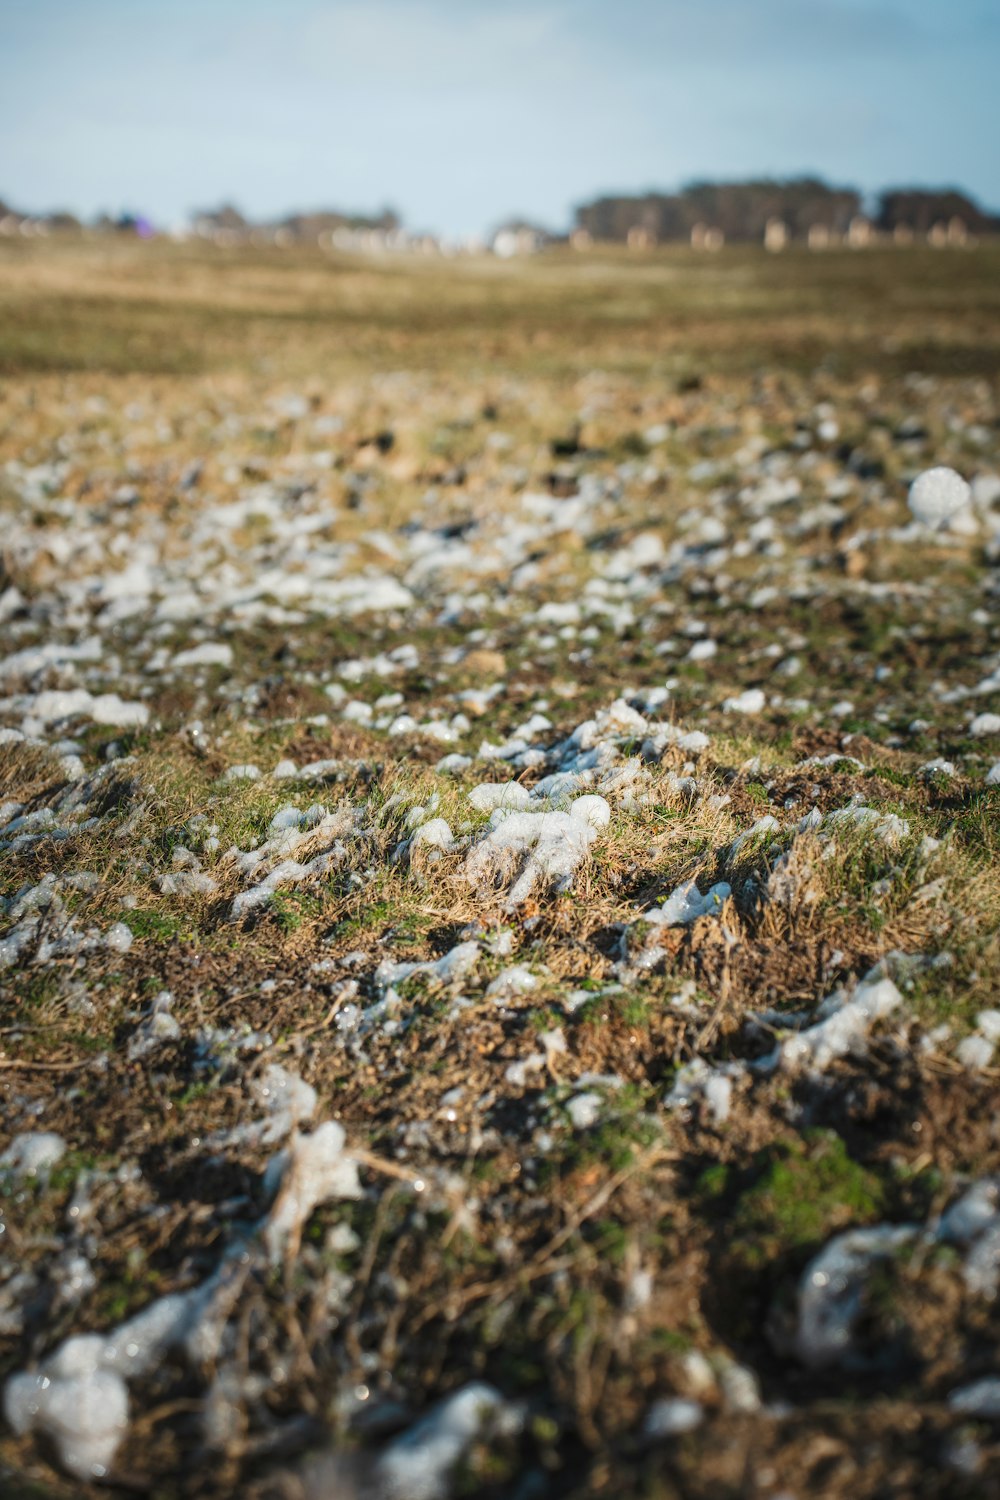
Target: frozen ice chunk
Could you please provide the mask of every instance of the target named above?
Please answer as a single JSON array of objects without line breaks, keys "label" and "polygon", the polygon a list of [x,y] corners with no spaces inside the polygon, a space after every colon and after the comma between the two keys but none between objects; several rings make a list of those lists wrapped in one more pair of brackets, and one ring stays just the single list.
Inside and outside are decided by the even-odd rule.
[{"label": "frozen ice chunk", "polygon": [[515,781],[495,783],[480,783],[469,792],[468,800],[477,811],[492,812],[495,808],[502,807],[514,809],[523,809],[529,805],[531,799],[527,788]]},{"label": "frozen ice chunk", "polygon": [[471,757],[456,753],[450,753],[437,762],[434,769],[440,774],[457,774],[464,770],[472,763]]},{"label": "frozen ice chunk", "polygon": [[290,884],[298,884],[311,878],[325,874],[336,857],[336,851],[327,851],[304,863],[293,860],[286,860],[276,865],[260,883],[234,897],[230,910],[230,920],[237,920],[256,908],[267,903],[280,887]]},{"label": "frozen ice chunk", "polygon": [[280,1178],[280,1188],[263,1230],[264,1244],[272,1261],[279,1261],[287,1249],[295,1250],[306,1222],[316,1207],[334,1198],[358,1198],[361,1194],[356,1163],[344,1153],[345,1135],[342,1125],[328,1120],[309,1135],[296,1135],[286,1149],[268,1167],[268,1179]]},{"label": "frozen ice chunk", "polygon": [[996,1045],[985,1036],[973,1034],[963,1039],[956,1048],[956,1059],[971,1072],[978,1072],[990,1066]]},{"label": "frozen ice chunk", "polygon": [[226,769],[224,776],[225,782],[248,781],[255,781],[261,778],[261,770],[257,765],[250,763],[234,764]]},{"label": "frozen ice chunk", "polygon": [[984,1232],[1000,1224],[1000,1178],[984,1178],[970,1187],[943,1215],[937,1232],[942,1239],[960,1244],[967,1244]]},{"label": "frozen ice chunk", "polygon": [[971,491],[965,480],[954,470],[945,466],[938,466],[922,472],[911,484],[908,499],[909,509],[917,521],[933,530],[946,528],[960,514],[970,509]]},{"label": "frozen ice chunk", "polygon": [[446,851],[452,848],[454,839],[450,826],[443,817],[433,818],[417,827],[410,841],[410,851],[420,847],[435,848]]},{"label": "frozen ice chunk", "polygon": [[1000,1376],[988,1376],[971,1384],[953,1390],[948,1397],[948,1404],[951,1409],[963,1415],[975,1418],[994,1419],[1000,1416]]},{"label": "frozen ice chunk", "polygon": [[649,1410],[643,1423],[643,1436],[654,1439],[678,1435],[692,1430],[701,1424],[704,1419],[704,1409],[699,1402],[683,1398],[663,1398],[654,1403]]},{"label": "frozen ice chunk", "polygon": [[977,1181],[944,1214],[937,1228],[938,1239],[968,1248],[964,1271],[966,1285],[973,1294],[994,1300],[1000,1287],[1000,1179],[993,1177]]},{"label": "frozen ice chunk", "polygon": [[643,914],[642,920],[653,924],[666,926],[687,925],[704,916],[718,914],[724,903],[731,895],[731,886],[725,882],[717,882],[704,895],[700,893],[695,882],[689,881],[676,888],[659,908],[654,908]]},{"label": "frozen ice chunk", "polygon": [[599,1117],[602,1103],[601,1096],[593,1091],[588,1091],[573,1096],[566,1105],[566,1109],[575,1130],[586,1130],[595,1124]]},{"label": "frozen ice chunk", "polygon": [[94,722],[103,725],[123,728],[144,726],[149,720],[149,707],[141,703],[123,701],[117,694],[104,694],[94,698],[89,713]]},{"label": "frozen ice chunk", "polygon": [[46,1172],[61,1160],[67,1149],[66,1143],[61,1136],[53,1132],[27,1132],[16,1137],[0,1157],[0,1172],[7,1171],[13,1174],[35,1176]]},{"label": "frozen ice chunk", "polygon": [[767,834],[780,832],[781,825],[773,815],[768,814],[757,820],[750,828],[743,831],[731,844],[728,852],[730,860],[746,845]]},{"label": "frozen ice chunk", "polygon": [[446,985],[456,983],[465,977],[476,965],[480,952],[480,945],[472,940],[456,945],[438,959],[430,962],[395,962],[386,959],[378,966],[373,977],[377,987],[383,991],[419,973],[427,974],[431,979]]},{"label": "frozen ice chunk", "polygon": [[47,690],[36,695],[31,705],[31,716],[44,724],[53,723],[66,718],[88,715],[93,702],[93,696],[83,688],[72,690]]},{"label": "frozen ice chunk", "polygon": [[604,797],[593,794],[577,797],[570,806],[570,812],[573,817],[583,821],[596,831],[609,826],[611,815],[610,807]]},{"label": "frozen ice chunk", "polygon": [[488,985],[486,991],[486,998],[501,1002],[522,994],[528,993],[537,987],[538,979],[526,965],[512,965],[501,971]]},{"label": "frozen ice chunk", "polygon": [[724,1124],[728,1119],[731,1105],[732,1085],[730,1078],[721,1072],[715,1071],[705,1081],[703,1091],[706,1104],[715,1124]]},{"label": "frozen ice chunk", "polygon": [[748,689],[737,695],[725,699],[722,706],[724,712],[733,712],[745,715],[755,715],[761,712],[765,706],[766,698],[763,690],[758,688]]},{"label": "frozen ice chunk", "polygon": [[721,1364],[718,1373],[718,1381],[725,1404],[728,1410],[745,1413],[754,1413],[760,1410],[762,1404],[760,1382],[755,1372],[749,1367],[727,1357]]},{"label": "frozen ice chunk", "polygon": [[156,879],[156,885],[161,894],[183,896],[206,895],[214,893],[217,889],[217,882],[209,875],[196,869],[181,869],[163,874]]},{"label": "frozen ice chunk", "polygon": [[820,1008],[821,1020],[784,1041],[761,1069],[806,1067],[820,1073],[837,1058],[862,1053],[872,1027],[893,1012],[902,1002],[902,996],[894,983],[888,978],[867,977],[857,987],[850,1001],[837,994],[828,998]]},{"label": "frozen ice chunk", "polygon": [[64,1470],[83,1481],[106,1477],[128,1425],[128,1393],[122,1377],[110,1371],[92,1368],[59,1379],[41,1372],[16,1374],[8,1380],[4,1393],[4,1413],[10,1426],[19,1436],[38,1430],[51,1439]]},{"label": "frozen ice chunk", "polygon": [[203,1299],[201,1289],[186,1293],[171,1293],[158,1299],[106,1336],[101,1353],[101,1366],[113,1368],[128,1379],[146,1373],[171,1348],[182,1343],[198,1319]]},{"label": "frozen ice chunk", "polygon": [[507,814],[501,807],[492,813],[490,830],[472,849],[466,859],[465,874],[469,881],[484,890],[509,884],[507,910],[512,910],[528,899],[539,884],[564,892],[569,889],[575,872],[585,860],[599,828],[610,819],[610,809],[603,798],[587,796],[577,799],[567,811],[520,811]]},{"label": "frozen ice chunk", "polygon": [[270,1064],[252,1086],[252,1092],[257,1103],[266,1109],[272,1118],[287,1117],[291,1124],[296,1124],[311,1118],[316,1108],[317,1096],[315,1089],[298,1075],[289,1071],[279,1064]]},{"label": "frozen ice chunk", "polygon": [[912,1242],[919,1232],[914,1225],[884,1226],[852,1230],[833,1239],[807,1266],[799,1285],[796,1351],[801,1361],[812,1369],[820,1369],[850,1362],[855,1324],[862,1310],[865,1288],[872,1268]]},{"label": "frozen ice chunk", "polygon": [[480,1434],[486,1421],[500,1412],[504,1404],[498,1391],[483,1382],[474,1382],[463,1387],[438,1405],[385,1449],[376,1463],[376,1492],[380,1500],[445,1500],[451,1494],[451,1475]]},{"label": "frozen ice chunk", "polygon": [[976,1240],[969,1253],[964,1268],[965,1282],[971,1293],[994,1301],[1000,1286],[1000,1218]]},{"label": "frozen ice chunk", "polygon": [[718,650],[717,642],[709,637],[695,642],[689,649],[686,659],[693,663],[710,660],[717,654]]},{"label": "frozen ice chunk", "polygon": [[132,947],[133,937],[131,929],[123,922],[116,922],[110,927],[105,935],[104,942],[105,947],[111,951],[124,953]]},{"label": "frozen ice chunk", "polygon": [[317,1098],[315,1089],[296,1074],[277,1064],[270,1064],[254,1082],[252,1092],[255,1103],[265,1111],[264,1118],[227,1130],[216,1132],[207,1138],[206,1145],[214,1150],[243,1146],[273,1145],[290,1133],[294,1127],[312,1118],[316,1108]]},{"label": "frozen ice chunk", "polygon": [[892,848],[911,835],[909,822],[893,813],[882,813],[857,801],[853,801],[844,808],[833,810],[826,817],[824,824],[838,826],[855,826],[881,839]]},{"label": "frozen ice chunk", "polygon": [[139,1060],[163,1044],[178,1040],[181,1036],[181,1027],[171,1013],[172,996],[169,990],[163,990],[156,995],[151,1003],[149,1011],[129,1043],[127,1055],[130,1061]]},{"label": "frozen ice chunk", "polygon": [[665,1102],[668,1108],[687,1110],[698,1100],[702,1100],[714,1125],[722,1125],[728,1120],[731,1108],[733,1079],[738,1079],[745,1073],[745,1065],[740,1062],[725,1063],[712,1067],[698,1056],[679,1070]]},{"label": "frozen ice chunk", "polygon": [[4,1389],[4,1411],[10,1425],[21,1435],[38,1429],[53,1440],[63,1466],[76,1477],[105,1478],[128,1424],[127,1380],[146,1372],[170,1349],[183,1347],[191,1360],[216,1358],[220,1327],[213,1309],[224,1300],[227,1315],[244,1277],[245,1266],[232,1259],[202,1286],[161,1298],[106,1335],[86,1334],[69,1338],[48,1357],[38,1371],[17,1373],[9,1378]]},{"label": "frozen ice chunk", "polygon": [[182,668],[196,666],[217,666],[228,667],[232,665],[233,657],[232,647],[225,643],[206,642],[186,649],[174,655],[171,665],[175,668]]}]

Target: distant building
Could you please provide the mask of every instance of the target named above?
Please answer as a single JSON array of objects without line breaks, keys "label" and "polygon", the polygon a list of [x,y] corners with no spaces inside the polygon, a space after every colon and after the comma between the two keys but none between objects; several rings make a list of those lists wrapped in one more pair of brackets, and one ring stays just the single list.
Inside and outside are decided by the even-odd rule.
[{"label": "distant building", "polygon": [[550,244],[554,238],[551,232],[540,226],[521,220],[512,220],[502,225],[494,231],[489,243],[493,253],[500,258],[509,258],[536,254]]},{"label": "distant building", "polygon": [[825,224],[816,223],[809,226],[807,237],[807,242],[809,249],[818,251],[827,249],[837,242],[834,232]]},{"label": "distant building", "polygon": [[772,217],[767,220],[764,230],[764,248],[770,252],[779,252],[785,249],[789,240],[788,228],[785,222],[781,218]]},{"label": "distant building", "polygon": [[717,227],[698,222],[692,227],[690,241],[692,248],[712,252],[717,252],[723,248],[725,241],[725,236],[723,231]]},{"label": "distant building", "polygon": [[194,234],[222,246],[236,244],[248,238],[251,227],[248,222],[234,206],[226,204],[217,209],[197,212],[192,215],[192,227]]}]

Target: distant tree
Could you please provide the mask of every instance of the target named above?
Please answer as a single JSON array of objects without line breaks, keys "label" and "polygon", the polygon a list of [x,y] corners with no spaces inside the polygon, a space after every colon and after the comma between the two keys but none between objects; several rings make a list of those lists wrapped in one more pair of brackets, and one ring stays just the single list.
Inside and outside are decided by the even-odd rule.
[{"label": "distant tree", "polygon": [[955,188],[930,189],[912,188],[889,188],[881,193],[875,222],[879,229],[888,232],[908,229],[919,235],[926,235],[937,225],[956,219],[963,221],[966,229],[975,234],[1000,233],[1000,217],[982,209],[970,196]]},{"label": "distant tree", "polygon": [[243,234],[249,227],[248,222],[241,212],[231,204],[223,204],[219,208],[208,210],[200,210],[192,214],[192,219],[202,232],[223,231],[230,231]]},{"label": "distant tree", "polygon": [[627,241],[632,231],[642,231],[658,241],[688,240],[695,225],[705,225],[721,230],[728,241],[761,240],[768,220],[777,219],[785,223],[791,236],[805,238],[813,225],[821,225],[832,233],[843,233],[860,209],[860,195],[851,188],[832,188],[817,178],[805,178],[780,181],[766,179],[729,183],[693,182],[676,194],[649,193],[644,195],[604,197],[576,209],[576,224],[596,240]]},{"label": "distant tree", "polygon": [[325,209],[293,213],[269,227],[287,231],[296,239],[310,242],[341,228],[379,231],[389,235],[401,227],[400,216],[388,206],[375,215],[366,215],[331,209]]}]

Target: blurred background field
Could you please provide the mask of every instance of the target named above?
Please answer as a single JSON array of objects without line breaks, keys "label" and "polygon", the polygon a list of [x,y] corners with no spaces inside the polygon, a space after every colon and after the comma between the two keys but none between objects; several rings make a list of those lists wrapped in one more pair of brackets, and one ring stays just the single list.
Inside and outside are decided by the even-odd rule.
[{"label": "blurred background field", "polygon": [[838,379],[907,374],[995,376],[1000,366],[1000,243],[990,241],[957,250],[893,247],[813,253],[795,246],[776,257],[755,246],[733,246],[712,257],[676,246],[637,252],[611,246],[580,252],[563,247],[520,259],[332,256],[314,249],[238,247],[110,237],[89,240],[70,236],[42,241],[0,240],[0,374],[10,377],[66,372],[160,375],[236,372],[265,381],[337,378],[396,369],[499,378],[506,373],[573,379],[595,369],[670,381],[694,376],[818,370]]}]

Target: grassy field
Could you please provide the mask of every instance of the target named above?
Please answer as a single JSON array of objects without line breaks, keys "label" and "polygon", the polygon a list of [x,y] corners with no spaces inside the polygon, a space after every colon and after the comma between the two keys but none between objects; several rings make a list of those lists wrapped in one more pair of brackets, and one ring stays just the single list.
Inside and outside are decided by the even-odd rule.
[{"label": "grassy field", "polygon": [[680,248],[638,255],[614,249],[583,255],[564,250],[526,261],[407,259],[333,259],[302,250],[221,250],[200,245],[154,245],[107,238],[45,245],[0,241],[0,372],[8,376],[75,371],[117,375],[183,375],[240,370],[268,380],[326,380],[391,368],[483,379],[511,374],[566,379],[600,369],[645,380],[690,374],[749,375],[762,368],[854,378],[869,373],[995,377],[1000,355],[1000,246],[990,244],[957,254],[924,249],[767,255],[746,247],[710,257]]},{"label": "grassy field", "polygon": [[[52,1500],[109,1486],[154,1496],[385,1500],[560,1497],[989,1496],[999,1485],[1000,1150],[995,1129],[1000,978],[1000,251],[552,253],[527,262],[333,259],[311,252],[56,239],[0,244],[0,1348],[2,1493]],[[939,464],[974,482],[968,512],[932,533],[907,512],[910,480]]]}]

